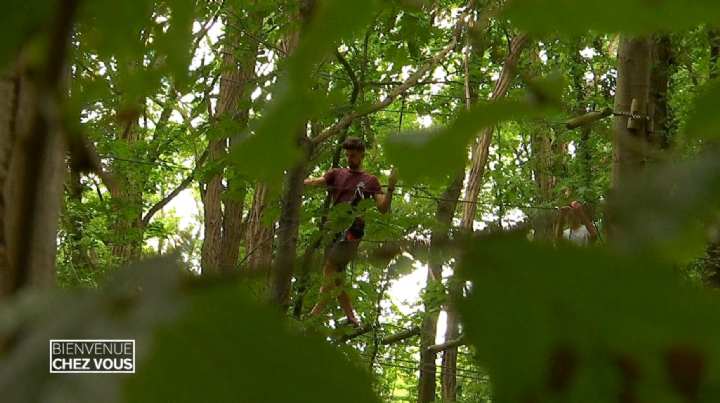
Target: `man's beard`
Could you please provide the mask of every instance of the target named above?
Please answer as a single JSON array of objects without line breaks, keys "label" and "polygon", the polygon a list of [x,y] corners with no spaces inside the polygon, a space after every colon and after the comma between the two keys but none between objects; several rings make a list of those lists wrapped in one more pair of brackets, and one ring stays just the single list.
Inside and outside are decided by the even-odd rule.
[{"label": "man's beard", "polygon": [[351,170],[359,170],[361,166],[361,163],[353,164],[355,163],[349,162],[348,161],[348,165]]}]

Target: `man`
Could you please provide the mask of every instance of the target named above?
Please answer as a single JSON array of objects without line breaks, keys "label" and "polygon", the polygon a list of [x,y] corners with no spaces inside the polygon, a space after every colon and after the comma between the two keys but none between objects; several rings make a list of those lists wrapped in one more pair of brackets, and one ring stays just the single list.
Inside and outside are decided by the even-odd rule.
[{"label": "man", "polygon": [[[584,206],[579,201],[572,201],[569,206],[560,207],[560,219],[557,228],[556,235],[557,239],[563,239],[579,246],[586,246],[597,241],[598,234],[594,224],[585,210]],[[564,222],[569,219],[569,228],[564,229]]]},{"label": "man", "polygon": [[[384,214],[389,211],[396,182],[396,174],[393,169],[388,181],[387,193],[383,192],[377,177],[361,171],[362,163],[364,157],[365,147],[362,141],[355,137],[348,137],[342,145],[347,157],[348,168],[331,169],[322,178],[308,178],[303,183],[308,186],[326,186],[331,197],[333,207],[339,203],[348,203],[355,207],[362,199],[373,198],[379,211]],[[321,287],[319,300],[310,313],[311,316],[319,315],[324,309],[330,293],[337,287],[342,287],[342,275],[348,263],[355,255],[359,244],[364,234],[364,221],[361,217],[357,217],[349,228],[342,232],[335,235],[331,244],[326,248],[323,272],[323,282]],[[346,291],[341,289],[337,297],[341,307],[350,323],[359,328],[361,324],[355,315],[349,296]]]}]

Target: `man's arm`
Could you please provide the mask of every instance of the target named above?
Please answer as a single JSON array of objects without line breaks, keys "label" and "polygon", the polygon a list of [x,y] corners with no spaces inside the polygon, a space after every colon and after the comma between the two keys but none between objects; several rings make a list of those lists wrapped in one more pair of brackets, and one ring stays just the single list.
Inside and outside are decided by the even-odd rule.
[{"label": "man's arm", "polygon": [[374,198],[376,202],[378,210],[383,214],[387,213],[390,209],[394,189],[389,188],[385,194],[379,193],[374,194]]},{"label": "man's arm", "polygon": [[319,178],[308,178],[304,180],[304,185],[307,186],[318,186],[325,185],[326,181],[325,177],[321,177]]},{"label": "man's arm", "polygon": [[378,210],[383,214],[387,213],[390,209],[393,194],[394,190],[397,180],[397,174],[395,169],[393,169],[388,180],[388,186],[387,190],[385,194],[379,193],[374,193],[374,198],[376,202]]},{"label": "man's arm", "polygon": [[557,242],[563,239],[563,233],[565,221],[567,215],[570,210],[570,206],[564,206],[559,208],[559,218],[556,224],[555,231],[555,238]]},{"label": "man's arm", "polygon": [[582,204],[578,202],[573,202],[571,205],[572,208],[576,210],[580,217],[589,234],[590,241],[594,242],[598,239],[598,234],[594,224],[590,219],[584,208]]}]

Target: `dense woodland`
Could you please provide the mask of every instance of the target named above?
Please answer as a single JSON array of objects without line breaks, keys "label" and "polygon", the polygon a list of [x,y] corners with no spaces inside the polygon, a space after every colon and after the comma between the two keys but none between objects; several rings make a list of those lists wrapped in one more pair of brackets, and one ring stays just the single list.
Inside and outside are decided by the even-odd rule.
[{"label": "dense woodland", "polygon": [[[716,144],[720,130],[720,3],[715,1],[429,0],[31,0],[9,2],[0,16],[0,354],[0,394],[6,402],[669,402],[717,402],[720,397],[720,252],[720,157]],[[137,373],[129,376],[47,374],[47,340],[66,338],[130,338],[138,340]],[[377,176],[386,192],[393,168],[398,178],[390,212],[382,215],[372,202],[333,205],[325,188],[304,186],[304,181],[346,164],[341,144],[350,136],[366,143],[363,170]],[[343,277],[362,325],[351,327],[333,299],[323,315],[308,317],[319,297],[325,246],[357,216],[365,217],[365,237]],[[587,224],[595,242],[581,248],[564,239],[563,231]],[[588,220],[569,219],[566,213],[581,204]]]}]

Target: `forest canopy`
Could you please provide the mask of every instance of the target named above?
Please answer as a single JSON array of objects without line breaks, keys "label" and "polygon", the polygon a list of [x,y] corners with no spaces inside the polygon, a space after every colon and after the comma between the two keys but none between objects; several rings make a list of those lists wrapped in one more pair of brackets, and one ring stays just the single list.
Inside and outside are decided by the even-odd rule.
[{"label": "forest canopy", "polygon": [[[4,5],[0,42],[0,393],[7,402],[542,402],[715,402],[720,396],[720,329],[712,326],[720,311],[720,150],[720,5],[717,1],[427,0],[34,0]],[[48,372],[48,340],[134,339],[132,375],[58,374]]]}]

